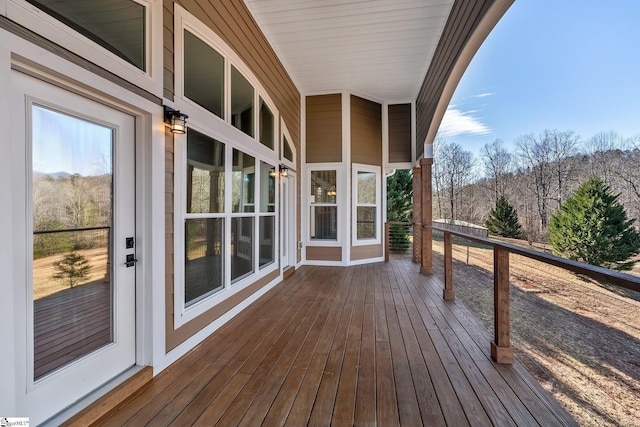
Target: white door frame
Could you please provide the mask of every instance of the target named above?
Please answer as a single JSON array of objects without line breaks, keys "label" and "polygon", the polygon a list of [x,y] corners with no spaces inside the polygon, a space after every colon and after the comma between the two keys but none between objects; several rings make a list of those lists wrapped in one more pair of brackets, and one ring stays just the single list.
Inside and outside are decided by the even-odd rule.
[{"label": "white door frame", "polygon": [[[125,252],[125,237],[135,236],[135,146],[136,130],[135,117],[106,105],[70,92],[15,70],[11,77],[12,96],[14,109],[12,136],[12,145],[18,157],[23,157],[22,177],[16,176],[18,184],[26,189],[15,197],[24,210],[23,219],[16,224],[19,231],[15,236],[16,240],[20,240],[24,250],[18,251],[16,256],[25,260],[19,264],[25,265],[24,280],[18,282],[16,291],[23,294],[25,298],[16,308],[16,372],[18,379],[17,407],[20,413],[26,412],[33,422],[38,423],[43,421],[109,381],[136,364],[136,272],[124,266]],[[33,305],[31,272],[32,256],[30,241],[32,237],[31,184],[31,118],[32,105],[39,105],[84,119],[114,129],[113,164],[113,192],[112,247],[113,251],[111,273],[113,298],[116,309],[112,314],[113,342],[78,358],[35,381],[33,367]]]},{"label": "white door frame", "polygon": [[[281,268],[295,267],[297,262],[296,231],[296,173],[290,170],[287,177],[282,177],[280,187],[280,204],[281,208],[280,229],[280,246]],[[283,254],[285,248],[287,253]]]}]

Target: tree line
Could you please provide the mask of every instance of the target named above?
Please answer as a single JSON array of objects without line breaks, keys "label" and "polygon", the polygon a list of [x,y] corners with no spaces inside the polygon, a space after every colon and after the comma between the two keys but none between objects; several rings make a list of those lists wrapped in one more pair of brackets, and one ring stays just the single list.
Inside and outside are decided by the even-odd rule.
[{"label": "tree line", "polygon": [[504,196],[517,212],[527,238],[531,241],[544,242],[548,240],[549,222],[552,214],[556,212],[568,196],[574,193],[579,186],[597,175],[614,194],[619,194],[619,201],[625,208],[630,218],[640,218],[640,137],[625,139],[613,131],[601,132],[584,142],[573,131],[545,130],[537,134],[523,135],[516,140],[515,149],[509,150],[500,139],[485,145],[477,156],[457,144],[440,137],[434,142],[433,188],[434,194],[433,217],[462,220],[478,224],[484,224],[499,198]]}]

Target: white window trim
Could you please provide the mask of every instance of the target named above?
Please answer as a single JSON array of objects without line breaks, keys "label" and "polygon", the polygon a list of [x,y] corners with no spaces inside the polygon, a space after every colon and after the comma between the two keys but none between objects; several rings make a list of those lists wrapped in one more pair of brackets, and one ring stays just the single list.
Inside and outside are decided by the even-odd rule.
[{"label": "white window trim", "polygon": [[[382,208],[381,187],[381,168],[377,166],[353,163],[352,166],[352,200],[351,225],[352,235],[351,242],[352,246],[361,246],[379,244],[382,242],[381,235]],[[372,239],[357,239],[357,206],[376,206],[376,238]],[[375,205],[366,204],[362,205],[357,204],[358,196],[358,172],[374,173],[376,178],[376,201]]]},{"label": "white window trim", "polygon": [[10,19],[65,48],[159,97],[163,97],[163,5],[161,0],[131,0],[146,6],[146,32],[145,36],[146,64],[146,73],[103,47],[32,5],[23,0],[6,0],[6,16]]},{"label": "white window trim", "polygon": [[[304,196],[306,215],[307,220],[305,226],[305,245],[310,246],[326,246],[333,247],[343,245],[345,232],[344,227],[344,222],[340,220],[345,208],[345,197],[346,187],[343,183],[343,163],[314,163],[306,165],[304,188]],[[312,205],[319,206],[337,206],[337,238],[334,240],[311,239],[311,218],[310,209]],[[309,193],[311,181],[311,172],[320,170],[336,170],[336,203],[332,204],[324,203],[320,204],[312,203],[311,194]]]}]

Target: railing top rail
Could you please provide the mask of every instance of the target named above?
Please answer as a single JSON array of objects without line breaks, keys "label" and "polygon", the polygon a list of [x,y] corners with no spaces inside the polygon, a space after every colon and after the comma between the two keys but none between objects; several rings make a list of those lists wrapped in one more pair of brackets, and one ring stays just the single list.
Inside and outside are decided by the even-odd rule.
[{"label": "railing top rail", "polygon": [[434,225],[430,226],[424,225],[433,230],[461,237],[474,242],[483,244],[519,255],[580,274],[628,289],[640,292],[640,278],[616,271],[576,261],[570,260],[553,255],[490,239],[476,236],[440,227]]},{"label": "railing top rail", "polygon": [[81,228],[67,229],[45,230],[34,231],[33,234],[49,234],[53,233],[74,232],[90,231],[97,230],[106,230],[112,228],[109,226],[103,226],[101,227],[95,227]]}]

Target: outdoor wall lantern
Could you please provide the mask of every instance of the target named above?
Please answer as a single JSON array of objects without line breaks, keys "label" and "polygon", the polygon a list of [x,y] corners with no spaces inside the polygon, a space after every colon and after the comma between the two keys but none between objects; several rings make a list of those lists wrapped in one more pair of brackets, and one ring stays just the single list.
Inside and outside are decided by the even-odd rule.
[{"label": "outdoor wall lantern", "polygon": [[164,121],[170,125],[170,129],[172,133],[177,134],[182,134],[186,133],[186,119],[189,117],[179,111],[164,105]]},{"label": "outdoor wall lantern", "polygon": [[288,168],[282,164],[280,164],[279,167],[279,172],[281,177],[287,177],[288,175]]}]

